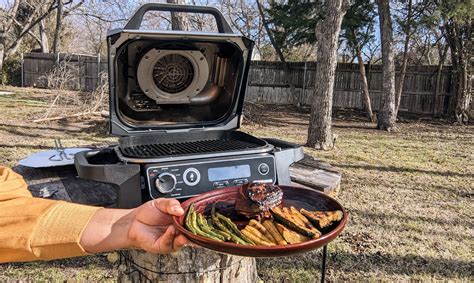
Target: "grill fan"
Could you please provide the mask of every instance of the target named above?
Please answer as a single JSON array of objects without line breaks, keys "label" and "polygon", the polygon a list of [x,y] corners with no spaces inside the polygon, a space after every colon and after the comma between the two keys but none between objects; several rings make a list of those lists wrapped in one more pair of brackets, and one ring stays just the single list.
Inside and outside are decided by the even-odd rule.
[{"label": "grill fan", "polygon": [[155,101],[157,105],[164,104],[189,104],[191,99],[198,95],[205,87],[209,79],[209,66],[204,54],[200,51],[196,50],[167,50],[154,48],[146,52],[139,63],[137,71],[137,79],[140,87],[144,94]]},{"label": "grill fan", "polygon": [[178,93],[183,91],[190,86],[194,77],[194,69],[192,64],[189,59],[179,54],[169,54],[160,58],[156,64],[153,71],[153,75],[154,81],[157,87],[161,90],[168,93]]}]

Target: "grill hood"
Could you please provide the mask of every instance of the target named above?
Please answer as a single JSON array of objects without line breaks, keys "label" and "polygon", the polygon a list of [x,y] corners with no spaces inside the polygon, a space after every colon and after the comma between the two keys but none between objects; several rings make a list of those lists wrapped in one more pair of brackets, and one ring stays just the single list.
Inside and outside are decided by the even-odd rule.
[{"label": "grill hood", "polygon": [[[122,136],[153,133],[158,134],[163,133],[224,130],[231,130],[239,127],[253,43],[250,39],[233,33],[220,12],[215,8],[207,7],[150,3],[140,7],[124,28],[109,31],[107,38],[109,63],[110,127],[111,134]],[[150,11],[160,11],[209,14],[215,17],[219,33],[172,31],[142,30],[140,27],[144,14]]]}]

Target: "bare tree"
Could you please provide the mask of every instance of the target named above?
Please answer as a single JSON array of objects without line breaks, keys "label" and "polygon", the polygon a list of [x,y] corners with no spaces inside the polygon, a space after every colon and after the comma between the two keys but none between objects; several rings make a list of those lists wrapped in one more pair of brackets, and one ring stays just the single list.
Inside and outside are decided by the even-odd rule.
[{"label": "bare tree", "polygon": [[264,11],[263,6],[260,2],[260,0],[256,0],[256,1],[260,15],[261,18],[266,31],[271,43],[274,48],[276,53],[277,53],[278,57],[281,62],[286,62],[285,58],[283,54],[281,46],[278,45],[270,28],[269,25],[268,21],[266,19]]},{"label": "bare tree", "polygon": [[41,50],[41,52],[45,53],[49,53],[49,43],[47,34],[44,21],[43,19],[42,21],[40,21],[38,26],[39,32],[39,42]]},{"label": "bare tree", "polygon": [[391,131],[395,128],[396,116],[395,93],[395,72],[394,53],[393,32],[389,1],[385,0],[377,0],[379,16],[380,27],[382,47],[382,54],[383,76],[382,91],[380,100],[381,102],[378,115],[377,128],[381,130]]},{"label": "bare tree", "polygon": [[[180,13],[172,12],[171,14],[171,18],[172,30],[186,30],[185,25],[185,15],[184,13]],[[184,1],[182,0],[167,0],[167,3],[172,4],[184,4]]]},{"label": "bare tree", "polygon": [[[361,44],[356,43],[355,46],[355,50],[358,62],[360,78],[361,79],[362,93],[362,99],[364,108],[366,112],[367,116],[371,122],[376,122],[376,117],[373,112],[371,102],[369,90],[369,86],[366,73],[366,69],[364,64],[364,60],[362,54],[362,49],[360,45]],[[356,37],[355,33],[353,34],[354,38]]]},{"label": "bare tree", "polygon": [[[14,0],[0,12],[0,20],[1,29],[4,31],[4,44],[0,46],[0,53],[4,53],[0,61],[0,69],[3,69],[3,62],[7,59],[16,54],[23,41],[26,36],[30,36],[40,44],[41,48],[45,50],[47,49],[45,44],[46,39],[40,37],[45,35],[45,33],[38,35],[34,33],[34,32],[39,24],[41,30],[41,22],[48,18],[49,15],[58,8],[58,0],[45,1],[35,0]],[[72,3],[72,0],[61,2],[63,7]]]},{"label": "bare tree", "polygon": [[314,147],[325,150],[333,149],[334,143],[333,136],[331,131],[333,94],[337,59],[338,41],[343,17],[350,4],[350,0],[336,0],[325,2],[323,6],[325,18],[318,22],[315,29],[317,41],[317,54],[316,81],[312,99],[311,110],[308,133],[307,146]]},{"label": "bare tree", "polygon": [[60,37],[62,28],[63,14],[63,0],[57,0],[56,20],[56,26],[54,34],[53,43],[53,53],[57,53],[59,52],[60,44]]}]

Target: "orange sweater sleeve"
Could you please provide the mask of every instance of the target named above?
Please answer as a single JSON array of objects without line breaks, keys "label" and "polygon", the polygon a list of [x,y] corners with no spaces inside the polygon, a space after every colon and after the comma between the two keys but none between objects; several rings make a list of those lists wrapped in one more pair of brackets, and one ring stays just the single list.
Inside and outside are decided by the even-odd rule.
[{"label": "orange sweater sleeve", "polygon": [[17,174],[10,169],[0,166],[0,263],[21,261],[44,260],[78,256],[87,254],[79,243],[82,232],[90,219],[99,208],[60,201],[34,198],[27,189],[27,185],[21,176]]}]

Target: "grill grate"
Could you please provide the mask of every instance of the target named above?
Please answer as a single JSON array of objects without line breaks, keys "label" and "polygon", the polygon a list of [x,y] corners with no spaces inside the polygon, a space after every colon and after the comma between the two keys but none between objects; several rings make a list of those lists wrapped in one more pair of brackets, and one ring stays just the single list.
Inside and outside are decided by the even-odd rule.
[{"label": "grill grate", "polygon": [[261,145],[245,141],[230,139],[219,139],[217,140],[204,140],[187,142],[175,143],[151,144],[132,146],[121,148],[122,153],[127,157],[140,158],[154,158],[168,156],[190,155],[197,154],[204,154],[217,152],[236,151],[258,148]]}]

